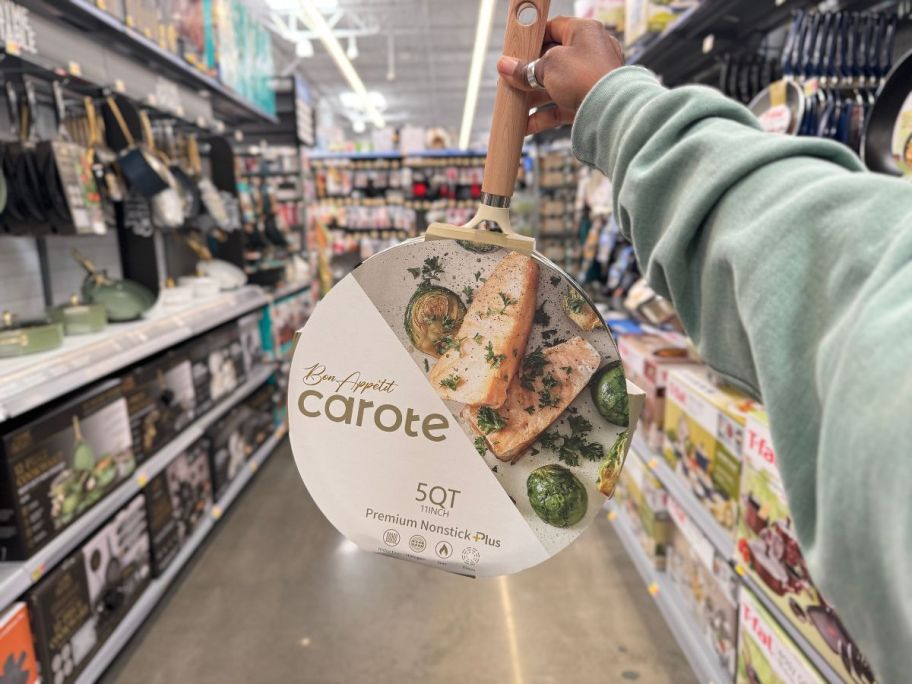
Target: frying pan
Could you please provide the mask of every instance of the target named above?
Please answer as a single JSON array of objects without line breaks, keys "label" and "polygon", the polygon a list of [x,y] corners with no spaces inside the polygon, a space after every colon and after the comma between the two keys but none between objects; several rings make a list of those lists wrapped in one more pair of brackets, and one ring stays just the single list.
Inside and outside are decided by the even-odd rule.
[{"label": "frying pan", "polygon": [[18,123],[18,142],[10,146],[10,153],[13,159],[11,178],[15,188],[15,197],[18,204],[18,211],[22,217],[22,225],[13,226],[15,233],[41,233],[46,232],[47,217],[43,209],[41,200],[42,184],[35,157],[34,141],[32,136],[34,119],[32,108],[28,102],[20,102],[13,83],[7,82],[7,98],[11,108],[17,109],[16,119]]},{"label": "frying pan", "polygon": [[187,152],[191,177],[195,179],[198,186],[202,208],[218,230],[225,231],[229,229],[229,216],[222,197],[213,182],[203,174],[201,157],[197,140],[195,136],[189,136],[187,140]]},{"label": "frying pan", "polygon": [[118,155],[118,165],[131,188],[136,190],[147,198],[151,198],[169,187],[164,174],[166,169],[162,162],[151,153],[142,145],[137,144],[120,108],[113,96],[109,96],[106,100],[107,108],[113,116],[127,145]]},{"label": "frying pan", "polygon": [[139,113],[143,131],[144,145],[151,153],[160,166],[158,173],[166,185],[165,189],[155,194],[150,201],[153,223],[156,227],[167,230],[173,230],[181,227],[185,219],[183,200],[179,191],[180,187],[177,181],[171,172],[169,166],[170,161],[156,147],[150,119],[148,113],[144,110]]},{"label": "frying pan", "polygon": [[862,159],[870,170],[895,176],[912,175],[912,51],[905,54],[889,73],[883,85],[879,88],[874,106],[869,116],[862,140]]},{"label": "frying pan", "polygon": [[802,90],[793,78],[800,56],[800,47],[808,38],[811,25],[805,12],[797,12],[793,20],[783,50],[783,79],[771,84],[764,89],[749,103],[748,107],[760,120],[764,130],[791,135],[797,134],[800,125],[805,115],[806,100]]},{"label": "frying pan", "polygon": [[126,194],[122,178],[114,165],[116,155],[106,145],[99,126],[98,115],[92,98],[87,97],[83,100],[86,120],[86,142],[89,152],[89,164],[94,175],[106,226],[110,229],[117,229],[117,214],[116,205],[123,202]]},{"label": "frying pan", "polygon": [[[73,232],[73,222],[56,159],[53,141],[45,141],[38,144],[38,157],[41,162],[45,184],[47,204],[45,208],[51,225],[52,232]],[[55,81],[52,85],[57,140],[70,142],[69,132],[64,124],[66,116],[65,106],[62,89],[59,82]]]}]

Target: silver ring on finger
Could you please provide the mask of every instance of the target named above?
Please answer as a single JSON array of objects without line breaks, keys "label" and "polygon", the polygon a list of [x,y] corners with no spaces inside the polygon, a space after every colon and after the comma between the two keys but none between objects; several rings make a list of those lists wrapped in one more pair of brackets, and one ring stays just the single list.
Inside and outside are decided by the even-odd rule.
[{"label": "silver ring on finger", "polygon": [[526,77],[528,84],[532,89],[544,92],[545,88],[539,80],[536,74],[536,68],[541,59],[537,59],[528,63],[526,67]]}]

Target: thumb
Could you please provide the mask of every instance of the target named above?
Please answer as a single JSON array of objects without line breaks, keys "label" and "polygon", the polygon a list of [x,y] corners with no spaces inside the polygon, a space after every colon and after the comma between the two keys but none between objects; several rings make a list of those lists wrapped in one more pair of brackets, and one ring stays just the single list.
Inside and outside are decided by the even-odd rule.
[{"label": "thumb", "polygon": [[506,56],[502,56],[497,64],[497,69],[501,76],[512,86],[517,89],[528,92],[533,92],[534,90],[529,84],[526,75],[527,62],[523,62],[515,58]]}]

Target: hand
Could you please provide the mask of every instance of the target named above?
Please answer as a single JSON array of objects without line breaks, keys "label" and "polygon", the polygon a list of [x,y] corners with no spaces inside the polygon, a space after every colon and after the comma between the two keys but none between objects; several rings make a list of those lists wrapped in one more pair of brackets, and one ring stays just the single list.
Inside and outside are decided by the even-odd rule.
[{"label": "hand", "polygon": [[543,54],[536,66],[536,77],[546,91],[537,91],[530,87],[526,75],[526,63],[511,57],[502,56],[497,66],[499,72],[510,86],[535,94],[530,98],[532,107],[543,108],[530,116],[528,133],[533,134],[573,122],[579,107],[588,93],[602,77],[625,64],[622,46],[599,21],[564,17],[558,17],[549,21],[544,38]]}]

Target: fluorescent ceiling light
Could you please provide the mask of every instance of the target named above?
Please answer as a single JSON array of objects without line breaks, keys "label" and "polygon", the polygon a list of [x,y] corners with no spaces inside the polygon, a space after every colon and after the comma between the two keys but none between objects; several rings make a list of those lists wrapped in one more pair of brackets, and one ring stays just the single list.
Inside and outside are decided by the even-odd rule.
[{"label": "fluorescent ceiling light", "polygon": [[300,58],[312,58],[315,54],[313,45],[311,41],[301,37],[296,44],[296,56]]},{"label": "fluorescent ceiling light", "polygon": [[357,60],[360,54],[358,47],[357,42],[354,36],[350,36],[348,41],[348,45],[346,55],[351,61]]},{"label": "fluorescent ceiling light", "polygon": [[303,15],[311,30],[315,33],[337,65],[340,71],[354,92],[361,98],[364,111],[371,122],[378,128],[384,128],[387,124],[377,107],[370,101],[367,90],[363,82],[322,13],[313,0],[300,0],[299,4]]},{"label": "fluorescent ceiling light", "polygon": [[364,121],[360,119],[358,119],[353,122],[352,126],[353,130],[357,134],[363,134],[366,130],[366,125]]},{"label": "fluorescent ceiling light", "polygon": [[479,16],[474,47],[470,69],[459,142],[459,147],[464,150],[469,147],[481,84],[482,74],[487,53],[495,4],[495,0],[480,0]]}]

